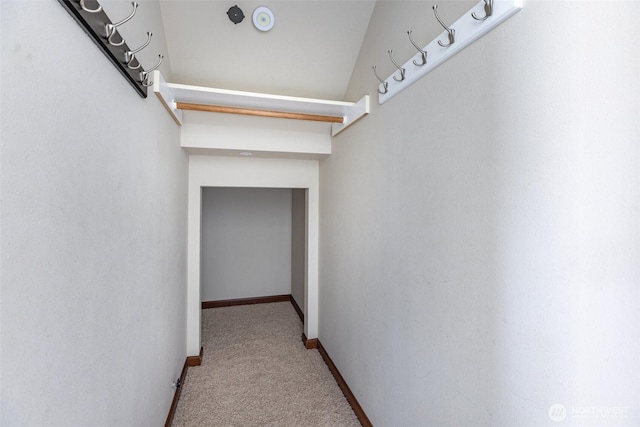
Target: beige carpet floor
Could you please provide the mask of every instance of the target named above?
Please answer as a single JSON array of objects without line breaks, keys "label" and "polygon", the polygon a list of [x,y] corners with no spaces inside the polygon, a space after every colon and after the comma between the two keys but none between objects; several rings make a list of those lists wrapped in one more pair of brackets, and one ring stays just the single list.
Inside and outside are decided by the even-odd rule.
[{"label": "beige carpet floor", "polygon": [[273,303],[208,309],[202,310],[202,341],[204,349],[203,362],[201,366],[189,368],[172,426],[226,426],[242,427],[259,426],[308,427],[315,426],[358,427],[360,424],[317,350],[306,350],[301,341],[302,324],[290,302]]}]

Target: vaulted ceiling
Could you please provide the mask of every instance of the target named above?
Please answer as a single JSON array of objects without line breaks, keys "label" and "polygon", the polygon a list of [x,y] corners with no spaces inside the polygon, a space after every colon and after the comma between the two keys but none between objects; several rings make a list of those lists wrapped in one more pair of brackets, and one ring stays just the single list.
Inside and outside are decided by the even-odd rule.
[{"label": "vaulted ceiling", "polygon": [[[185,0],[161,0],[160,4],[166,39],[171,60],[172,82],[237,90],[342,100],[346,89],[376,1],[283,0],[248,1],[240,0],[221,1]],[[272,9],[276,23],[271,31],[263,32],[255,28],[252,21],[253,11],[261,5]],[[235,25],[226,14],[234,4],[243,10],[245,19]]]}]

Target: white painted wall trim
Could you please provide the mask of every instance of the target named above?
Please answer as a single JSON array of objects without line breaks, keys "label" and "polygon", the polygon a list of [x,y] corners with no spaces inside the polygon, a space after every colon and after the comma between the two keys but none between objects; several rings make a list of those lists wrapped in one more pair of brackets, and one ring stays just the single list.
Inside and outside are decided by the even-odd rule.
[{"label": "white painted wall trim", "polygon": [[201,347],[200,325],[201,301],[200,289],[201,229],[202,187],[245,187],[268,188],[304,188],[308,189],[307,206],[308,223],[307,254],[307,277],[305,281],[305,300],[304,304],[305,316],[304,332],[309,339],[318,337],[318,258],[319,236],[319,163],[315,160],[307,160],[190,156],[189,163],[188,246],[187,309],[187,355],[198,355]]}]

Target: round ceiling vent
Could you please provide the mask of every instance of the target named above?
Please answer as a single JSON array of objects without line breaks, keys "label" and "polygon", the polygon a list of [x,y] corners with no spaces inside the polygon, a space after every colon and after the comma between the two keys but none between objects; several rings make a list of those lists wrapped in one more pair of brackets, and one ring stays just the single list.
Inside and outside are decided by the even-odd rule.
[{"label": "round ceiling vent", "polygon": [[253,21],[254,25],[258,30],[263,31],[268,31],[272,29],[274,25],[274,16],[271,10],[266,7],[262,6],[255,9],[253,13]]},{"label": "round ceiling vent", "polygon": [[245,17],[242,10],[236,5],[232,7],[227,11],[227,14],[230,20],[235,24],[241,23],[244,18]]}]

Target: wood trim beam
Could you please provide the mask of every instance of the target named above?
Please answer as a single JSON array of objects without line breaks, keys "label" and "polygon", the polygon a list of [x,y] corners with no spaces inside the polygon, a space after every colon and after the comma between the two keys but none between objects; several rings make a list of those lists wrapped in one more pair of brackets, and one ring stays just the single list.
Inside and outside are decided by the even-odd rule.
[{"label": "wood trim beam", "polygon": [[204,309],[233,306],[240,305],[246,305],[267,303],[280,302],[285,302],[290,301],[290,293],[285,295],[268,296],[248,298],[234,299],[225,300],[207,301],[203,301],[201,306],[203,310]]},{"label": "wood trim beam", "polygon": [[173,421],[173,420],[181,392],[181,390],[185,380],[188,367],[186,359],[180,376],[180,386],[176,389],[169,412],[167,418],[165,422],[165,427],[170,427]]},{"label": "wood trim beam", "polygon": [[165,427],[170,427],[173,421],[177,407],[182,388],[185,383],[188,367],[197,366],[201,365],[203,356],[203,346],[201,348],[199,356],[188,356],[185,360],[181,373],[179,380],[179,385],[176,389],[169,412],[167,418],[165,422]]},{"label": "wood trim beam", "polygon": [[203,356],[203,348],[202,346],[200,352],[198,356],[188,356],[186,359],[187,366],[191,367],[194,366],[199,366],[202,364]]},{"label": "wood trim beam", "polygon": [[337,383],[354,412],[363,427],[374,427],[357,400],[344,379],[319,340],[317,340],[317,348],[330,371],[334,377]]},{"label": "wood trim beam", "polygon": [[290,296],[290,301],[301,320],[304,325],[304,314],[295,300],[291,294]]},{"label": "wood trim beam", "polygon": [[306,349],[314,349],[318,348],[318,338],[308,339],[304,333],[302,335],[302,341],[305,346]]},{"label": "wood trim beam", "polygon": [[257,116],[263,117],[280,118],[299,120],[315,121],[333,123],[344,123],[344,117],[338,116],[315,115],[311,114],[295,113],[266,110],[243,108],[210,105],[194,104],[190,103],[176,102],[176,108],[182,110],[186,110],[212,112],[234,114]]}]

